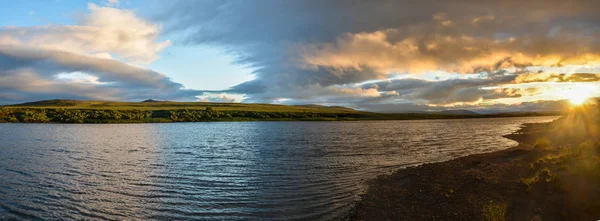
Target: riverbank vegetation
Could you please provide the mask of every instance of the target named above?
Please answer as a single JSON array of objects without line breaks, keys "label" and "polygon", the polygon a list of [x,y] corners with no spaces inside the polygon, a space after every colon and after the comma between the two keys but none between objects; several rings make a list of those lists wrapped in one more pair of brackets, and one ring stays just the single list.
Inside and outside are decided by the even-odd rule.
[{"label": "riverbank vegetation", "polygon": [[0,107],[0,122],[5,123],[147,123],[180,122],[227,121],[287,121],[291,120],[308,121],[362,120],[394,120],[472,118],[493,117],[508,117],[527,116],[550,115],[546,113],[527,113],[487,115],[467,114],[422,113],[390,114],[376,113],[359,111],[348,108],[336,106],[332,107],[316,105],[305,105],[295,106],[263,104],[216,103],[152,101],[140,102],[115,102],[93,101],[57,100],[48,100]]}]

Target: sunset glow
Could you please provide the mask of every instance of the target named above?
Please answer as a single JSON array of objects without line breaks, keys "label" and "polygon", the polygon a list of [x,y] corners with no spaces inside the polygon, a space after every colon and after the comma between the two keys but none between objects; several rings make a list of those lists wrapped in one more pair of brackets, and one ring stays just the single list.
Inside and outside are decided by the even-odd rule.
[{"label": "sunset glow", "polygon": [[451,0],[374,0],[50,0],[4,1],[0,10],[0,220],[317,220],[379,221],[394,220],[600,220],[600,138],[600,0]]},{"label": "sunset glow", "polygon": [[[598,22],[588,22],[598,14],[595,6],[577,7],[570,3],[566,7],[518,1],[507,4],[503,1],[488,3],[465,1],[471,8],[449,1],[420,2],[413,5],[412,1],[333,1],[329,4],[315,4],[311,1],[171,1],[149,4],[111,0],[69,1],[56,10],[35,4],[0,8],[5,18],[0,19],[0,105],[13,104],[50,99],[96,100],[137,102],[149,99],[171,101],[341,106],[364,111],[403,113],[464,109],[488,113],[561,111],[600,94],[600,35]],[[45,1],[33,0],[43,5]]]},{"label": "sunset glow", "polygon": [[563,97],[568,100],[573,105],[578,106],[583,104],[591,97],[592,97],[593,93],[596,92],[597,88],[593,86],[583,86],[581,87],[571,88],[571,89],[564,91]]}]

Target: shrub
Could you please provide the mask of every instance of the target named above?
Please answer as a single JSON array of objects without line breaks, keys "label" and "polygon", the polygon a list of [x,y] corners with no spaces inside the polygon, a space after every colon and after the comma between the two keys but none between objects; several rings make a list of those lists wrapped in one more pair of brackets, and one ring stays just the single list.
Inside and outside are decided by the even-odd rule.
[{"label": "shrub", "polygon": [[502,203],[491,201],[490,202],[484,205],[482,211],[482,220],[487,221],[505,221],[506,219],[506,211],[508,206],[506,203]]},{"label": "shrub", "polygon": [[33,123],[42,123],[49,122],[50,120],[47,116],[45,111],[43,110],[23,110],[25,111],[20,111],[16,113],[16,117],[20,122]]},{"label": "shrub", "polygon": [[0,108],[0,122],[18,122],[18,120],[14,114],[14,113],[11,109],[5,108]]},{"label": "shrub", "polygon": [[521,179],[521,182],[526,185],[528,190],[531,189],[531,186],[538,182],[540,178],[539,172],[536,172],[532,177],[524,178]]},{"label": "shrub", "polygon": [[551,141],[547,138],[541,138],[537,140],[534,146],[534,149],[541,150],[547,150],[549,149],[551,145]]}]

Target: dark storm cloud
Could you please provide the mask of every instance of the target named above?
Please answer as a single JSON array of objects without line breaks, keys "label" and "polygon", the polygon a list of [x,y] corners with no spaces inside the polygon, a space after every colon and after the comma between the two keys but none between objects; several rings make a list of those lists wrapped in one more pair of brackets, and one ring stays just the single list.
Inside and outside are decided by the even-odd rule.
[{"label": "dark storm cloud", "polygon": [[542,101],[526,102],[515,104],[496,104],[483,106],[479,105],[466,105],[450,108],[446,107],[422,105],[409,103],[389,103],[377,104],[369,103],[357,104],[356,109],[375,111],[375,112],[392,113],[417,113],[425,111],[440,111],[449,109],[460,110],[469,110],[484,114],[488,114],[512,112],[551,112],[568,110],[570,103],[566,100],[559,100],[555,101]]},{"label": "dark storm cloud", "polygon": [[363,85],[363,88],[377,88],[378,91],[387,92],[393,91],[406,100],[423,100],[430,104],[436,104],[441,105],[454,103],[475,102],[481,100],[485,100],[503,98],[519,97],[524,94],[516,90],[502,89],[481,89],[484,87],[491,87],[506,84],[513,82],[517,75],[513,74],[496,73],[483,77],[464,79],[453,79],[438,81],[431,81],[413,78],[389,80]]},{"label": "dark storm cloud", "polygon": [[[436,82],[413,79],[376,84],[377,88],[351,85],[367,81],[384,79],[390,76],[390,72],[416,72],[430,70],[453,71],[468,73],[486,72],[491,74],[505,68],[525,68],[533,65],[559,66],[569,64],[586,64],[599,61],[600,17],[597,12],[600,2],[587,0],[571,1],[552,0],[548,1],[481,1],[477,0],[439,1],[434,0],[414,1],[353,1],[321,0],[293,1],[260,0],[256,1],[172,1],[155,18],[168,32],[182,35],[175,44],[199,44],[220,46],[237,56],[239,62],[255,68],[256,79],[219,92],[246,94],[249,102],[270,102],[279,98],[290,98],[294,102],[351,103],[365,100],[363,93],[371,100],[396,102],[401,96],[404,102],[424,101],[429,104],[445,104],[455,102],[471,102],[476,100],[523,96],[520,92],[505,90],[485,90],[480,87],[514,83],[516,75],[501,73],[495,78],[490,77]],[[378,97],[370,96],[375,90],[383,93]]]},{"label": "dark storm cloud", "polygon": [[[157,72],[144,68],[132,66],[115,60],[98,58],[74,54],[67,52],[0,46],[0,103],[9,103],[54,98],[89,99],[114,100],[130,100],[151,98],[166,99],[179,99],[192,100],[202,92],[191,90],[185,90],[181,84],[172,81],[167,77]],[[62,79],[60,74],[83,73],[90,79]]]}]

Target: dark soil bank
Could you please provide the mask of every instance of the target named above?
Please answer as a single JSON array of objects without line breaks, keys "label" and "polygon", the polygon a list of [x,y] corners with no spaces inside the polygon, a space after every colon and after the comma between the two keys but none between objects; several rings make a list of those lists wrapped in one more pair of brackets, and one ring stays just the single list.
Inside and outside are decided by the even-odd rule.
[{"label": "dark soil bank", "polygon": [[573,120],[569,116],[551,123],[526,125],[518,132],[507,137],[521,143],[518,147],[492,153],[469,156],[445,162],[423,165],[398,171],[390,175],[380,176],[369,183],[369,188],[350,216],[348,220],[512,220],[600,220],[600,166],[598,158],[600,151],[596,131],[589,130],[589,119],[579,122],[588,126],[564,126],[567,120]]}]

